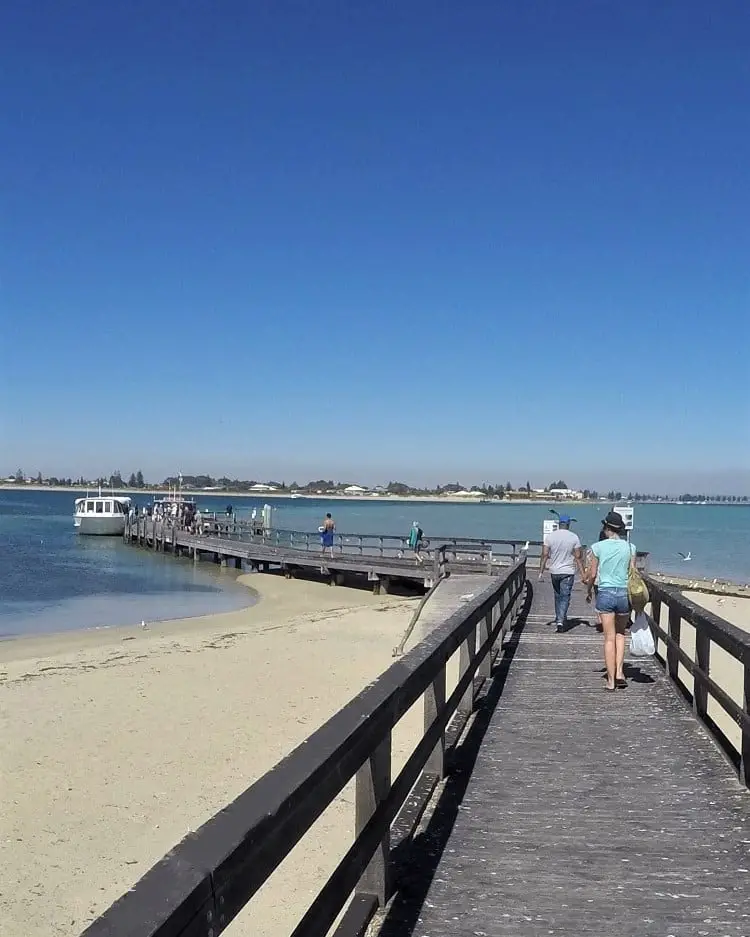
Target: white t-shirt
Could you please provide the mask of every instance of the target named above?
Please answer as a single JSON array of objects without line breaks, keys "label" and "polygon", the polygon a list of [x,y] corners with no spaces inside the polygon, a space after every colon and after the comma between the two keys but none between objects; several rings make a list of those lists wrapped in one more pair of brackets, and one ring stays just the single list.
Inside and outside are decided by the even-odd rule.
[{"label": "white t-shirt", "polygon": [[579,537],[571,531],[566,529],[559,529],[549,535],[547,541],[547,546],[549,550],[549,572],[554,575],[574,575],[576,570],[574,551],[581,546]]}]

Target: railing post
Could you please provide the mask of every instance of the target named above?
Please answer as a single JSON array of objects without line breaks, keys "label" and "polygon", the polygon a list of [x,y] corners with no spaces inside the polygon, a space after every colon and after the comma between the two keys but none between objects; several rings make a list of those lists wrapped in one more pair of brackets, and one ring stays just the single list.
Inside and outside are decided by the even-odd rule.
[{"label": "railing post", "polygon": [[[700,626],[696,624],[695,647],[695,662],[698,668],[707,675],[709,674],[710,660],[710,640],[707,634]],[[693,697],[693,713],[702,720],[706,719],[707,711],[708,691],[706,685],[698,678],[694,676]]]},{"label": "railing post", "polygon": [[[425,734],[444,709],[446,696],[446,669],[444,665],[425,692],[424,699],[424,728]],[[426,762],[424,772],[435,775],[440,779],[444,778],[445,768],[445,732],[442,732],[439,740]]]},{"label": "railing post", "polygon": [[[505,587],[494,606],[494,617],[493,628],[502,617],[508,600],[509,594]],[[503,638],[509,627],[507,619],[503,622],[499,633],[496,640],[493,645],[493,648],[502,646]]]},{"label": "railing post", "polygon": [[[468,671],[472,670],[474,658],[476,654],[476,636],[477,630],[475,625],[460,645],[459,658],[459,682]],[[457,708],[459,713],[470,714],[474,708],[474,680],[472,678]]]},{"label": "railing post", "polygon": [[670,677],[676,684],[678,680],[678,674],[679,660],[677,651],[680,641],[680,636],[681,616],[679,610],[670,606],[669,609],[669,634],[674,644],[670,643],[667,648],[667,669]]},{"label": "railing post", "polygon": [[[750,787],[750,730],[743,725],[742,729],[741,744],[741,757],[739,779],[746,787]],[[744,660],[744,681],[743,704],[743,711],[746,715],[750,715],[750,661]]]},{"label": "railing post", "polygon": [[[661,627],[660,619],[661,617],[661,600],[652,598],[651,601],[651,617],[653,621],[657,626]],[[657,658],[661,659],[661,656],[659,652],[659,641],[661,640],[658,635],[654,634],[656,653]],[[650,584],[648,589],[651,589]]]},{"label": "railing post", "polygon": [[[356,774],[355,811],[355,836],[359,836],[379,806],[389,795],[391,784],[391,733],[389,732]],[[356,889],[357,893],[375,895],[382,906],[386,904],[390,896],[390,830],[388,829],[361,878]]]},{"label": "railing post", "polygon": [[[485,614],[479,623],[478,648],[481,648],[489,638],[493,628],[493,612],[495,605]],[[492,659],[492,647],[490,647],[479,662],[477,670],[477,676],[482,677],[489,678],[491,673]]]}]

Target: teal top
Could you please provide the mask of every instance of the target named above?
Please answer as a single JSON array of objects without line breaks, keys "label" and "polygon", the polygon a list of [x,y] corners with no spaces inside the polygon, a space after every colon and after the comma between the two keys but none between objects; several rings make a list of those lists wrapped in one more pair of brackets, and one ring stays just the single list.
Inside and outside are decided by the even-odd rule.
[{"label": "teal top", "polygon": [[631,557],[637,551],[634,545],[618,538],[612,538],[595,543],[591,547],[591,551],[597,558],[599,562],[598,577],[598,585],[600,589],[628,589],[628,573]]}]

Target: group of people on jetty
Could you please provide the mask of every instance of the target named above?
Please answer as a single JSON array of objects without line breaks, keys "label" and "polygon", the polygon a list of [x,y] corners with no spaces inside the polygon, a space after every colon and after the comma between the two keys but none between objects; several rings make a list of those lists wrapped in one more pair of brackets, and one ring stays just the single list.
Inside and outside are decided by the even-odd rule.
[{"label": "group of people on jetty", "polygon": [[636,574],[636,546],[627,539],[627,530],[622,515],[611,510],[603,520],[598,541],[589,548],[586,566],[579,537],[570,530],[571,518],[566,515],[559,516],[559,528],[548,536],[542,551],[539,575],[541,581],[548,565],[554,593],[556,632],[566,632],[568,610],[576,573],[587,587],[587,603],[594,597],[599,626],[604,636],[604,655],[607,677],[606,690],[611,691],[627,687],[624,671],[625,641],[626,631],[630,623],[631,608],[629,594],[629,579],[632,570]]},{"label": "group of people on jetty", "polygon": [[[151,505],[140,507],[136,504],[130,508],[129,516],[132,524],[142,515],[156,522],[162,522],[171,527],[175,527],[193,534],[206,533],[210,531],[210,523],[216,524],[216,514],[202,515],[195,502],[191,501],[158,501]],[[226,518],[231,521],[234,516],[234,510],[231,504],[226,507]],[[256,512],[254,511],[251,519],[255,520]]]}]

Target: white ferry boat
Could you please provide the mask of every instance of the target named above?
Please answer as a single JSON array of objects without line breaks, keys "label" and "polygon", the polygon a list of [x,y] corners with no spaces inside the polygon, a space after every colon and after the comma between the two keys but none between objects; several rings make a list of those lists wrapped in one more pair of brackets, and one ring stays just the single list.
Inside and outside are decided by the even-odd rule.
[{"label": "white ferry boat", "polygon": [[115,495],[111,493],[103,495],[100,489],[98,495],[79,498],[75,500],[74,525],[79,534],[86,535],[113,536],[121,536],[124,531],[132,500],[130,497]]}]

